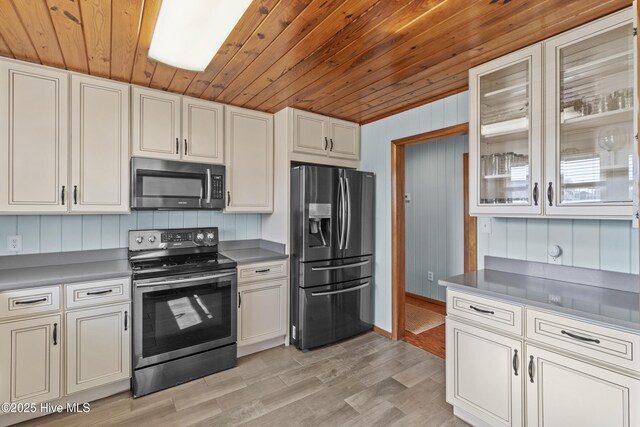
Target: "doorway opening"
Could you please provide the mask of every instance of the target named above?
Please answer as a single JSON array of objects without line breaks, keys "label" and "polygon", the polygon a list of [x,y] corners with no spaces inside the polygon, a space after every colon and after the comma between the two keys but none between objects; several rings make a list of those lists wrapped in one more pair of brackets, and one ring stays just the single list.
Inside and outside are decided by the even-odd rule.
[{"label": "doorway opening", "polygon": [[445,304],[445,290],[438,285],[438,279],[476,269],[476,228],[475,219],[468,216],[468,141],[468,124],[462,124],[443,129],[392,141],[392,316],[393,323],[392,338],[405,340],[444,358],[445,330],[444,326]]}]

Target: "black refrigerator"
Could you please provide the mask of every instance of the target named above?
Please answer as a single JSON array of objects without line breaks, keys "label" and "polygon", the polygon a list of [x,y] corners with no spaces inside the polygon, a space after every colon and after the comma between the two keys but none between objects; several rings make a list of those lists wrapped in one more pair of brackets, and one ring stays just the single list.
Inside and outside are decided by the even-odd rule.
[{"label": "black refrigerator", "polygon": [[374,209],[375,177],[373,173],[332,167],[302,165],[291,168],[291,344],[302,350],[306,350],[331,343],[372,329],[372,307],[374,228]]}]

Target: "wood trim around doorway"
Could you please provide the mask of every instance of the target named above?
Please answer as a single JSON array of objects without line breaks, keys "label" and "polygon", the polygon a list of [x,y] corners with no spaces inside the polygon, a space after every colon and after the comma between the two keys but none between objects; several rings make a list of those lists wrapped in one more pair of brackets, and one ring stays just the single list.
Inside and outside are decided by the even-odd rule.
[{"label": "wood trim around doorway", "polygon": [[[469,128],[468,123],[457,125],[392,141],[391,148],[392,224],[392,339],[397,340],[404,339],[405,329],[405,207],[404,203],[405,185],[405,146],[431,142],[440,139],[468,134]],[[467,238],[465,233],[465,243]]]}]

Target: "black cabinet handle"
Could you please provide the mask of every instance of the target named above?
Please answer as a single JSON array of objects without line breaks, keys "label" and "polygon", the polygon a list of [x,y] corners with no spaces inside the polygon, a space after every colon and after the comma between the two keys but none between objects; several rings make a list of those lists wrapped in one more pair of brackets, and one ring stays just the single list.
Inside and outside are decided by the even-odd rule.
[{"label": "black cabinet handle", "polygon": [[538,206],[539,191],[538,182],[534,183],[533,195],[534,205],[537,206]]},{"label": "black cabinet handle", "polygon": [[128,311],[125,311],[124,314],[124,331],[127,331],[128,329]]},{"label": "black cabinet handle", "polygon": [[86,296],[87,295],[100,295],[107,294],[113,292],[113,289],[109,289],[107,290],[91,292],[87,292]]},{"label": "black cabinet handle", "polygon": [[238,308],[242,307],[241,306],[242,299],[241,298],[241,294],[242,293],[238,292]]},{"label": "black cabinet handle", "polygon": [[328,145],[328,141],[327,137],[324,137],[325,144],[324,145],[324,150],[327,150]]},{"label": "black cabinet handle", "polygon": [[513,367],[515,376],[518,376],[518,350],[516,349],[514,349],[514,353],[513,357],[512,362]]},{"label": "black cabinet handle", "polygon": [[547,192],[547,197],[549,205],[549,206],[553,206],[553,193],[552,182],[549,182],[549,184]]},{"label": "black cabinet handle", "polygon": [[188,155],[188,145],[186,137],[184,140],[184,154],[187,155]]},{"label": "black cabinet handle", "polygon": [[74,185],[74,195],[73,193],[74,201],[74,205],[77,205],[78,195],[78,190],[77,185]]},{"label": "black cabinet handle", "polygon": [[230,206],[230,199],[231,201],[230,193],[231,192],[227,191],[227,206]]},{"label": "black cabinet handle", "polygon": [[54,323],[53,336],[53,344],[56,345],[57,345],[57,323]]},{"label": "black cabinet handle", "polygon": [[331,137],[330,139],[330,151],[333,151],[334,145],[333,139]]},{"label": "black cabinet handle", "polygon": [[176,153],[174,154],[179,154],[179,138],[176,138]]},{"label": "black cabinet handle", "polygon": [[259,273],[266,273],[270,271],[270,269],[264,269],[262,270],[257,270],[254,272]]},{"label": "black cabinet handle", "polygon": [[486,310],[481,309],[470,305],[470,308],[478,312],[486,314],[495,314],[494,311]]},{"label": "black cabinet handle", "polygon": [[47,299],[46,297],[44,298],[37,299],[33,300],[21,301],[17,301],[16,300],[15,305],[23,305],[34,304],[39,302],[43,302],[47,301]]},{"label": "black cabinet handle", "polygon": [[61,204],[64,205],[65,205],[65,187],[63,184],[61,192]]},{"label": "black cabinet handle", "polygon": [[531,384],[532,383],[534,383],[533,371],[534,367],[534,357],[532,356],[530,356],[530,361],[528,367],[528,372]]},{"label": "black cabinet handle", "polygon": [[570,332],[564,331],[566,330],[561,330],[561,333],[570,337],[574,339],[586,342],[592,342],[598,344],[600,344],[600,340],[594,338],[590,338],[577,335]]}]

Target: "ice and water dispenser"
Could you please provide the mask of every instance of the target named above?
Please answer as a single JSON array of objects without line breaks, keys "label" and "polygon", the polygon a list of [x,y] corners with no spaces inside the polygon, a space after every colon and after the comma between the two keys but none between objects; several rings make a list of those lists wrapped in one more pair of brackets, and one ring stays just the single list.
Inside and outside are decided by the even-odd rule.
[{"label": "ice and water dispenser", "polygon": [[331,203],[308,203],[308,210],[309,247],[326,247],[330,246],[331,238]]}]

